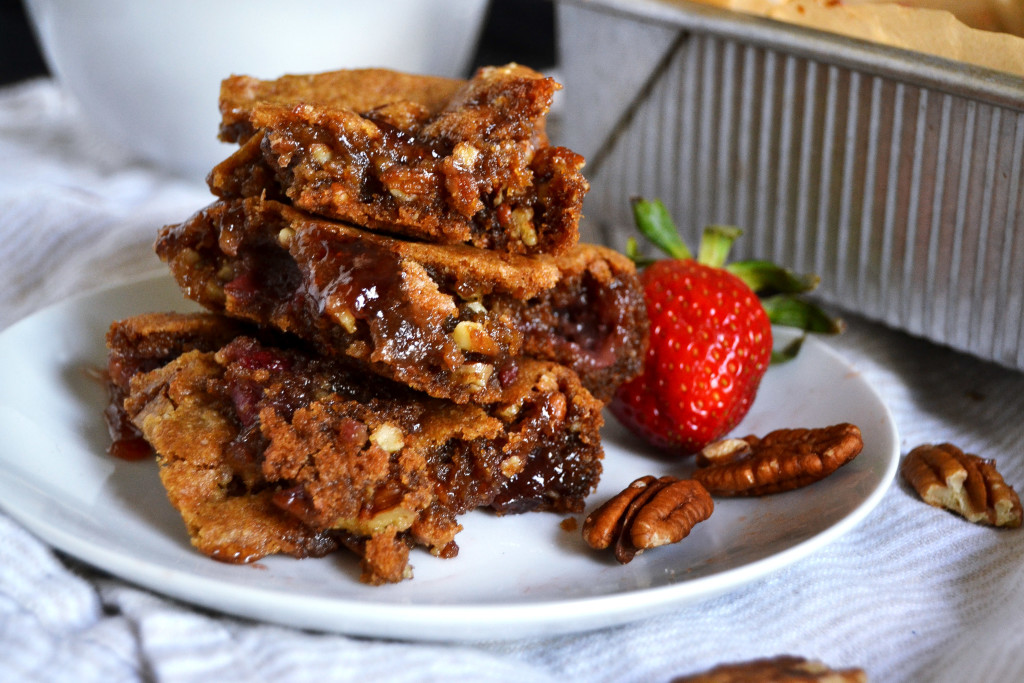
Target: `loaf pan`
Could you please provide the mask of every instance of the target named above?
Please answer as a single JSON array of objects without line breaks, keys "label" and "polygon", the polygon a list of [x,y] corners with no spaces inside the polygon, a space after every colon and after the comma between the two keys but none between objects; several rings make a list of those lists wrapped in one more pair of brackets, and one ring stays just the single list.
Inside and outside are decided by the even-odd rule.
[{"label": "loaf pan", "polygon": [[734,224],[745,230],[734,255],[769,259],[822,277],[818,297],[825,303],[1017,370],[1024,366],[1024,81],[1011,75],[683,1],[559,0],[556,6],[562,95],[560,141],[588,158],[586,172],[592,186],[584,207],[583,236],[622,249],[634,231],[628,202],[632,196],[661,197],[693,245],[706,223]]}]

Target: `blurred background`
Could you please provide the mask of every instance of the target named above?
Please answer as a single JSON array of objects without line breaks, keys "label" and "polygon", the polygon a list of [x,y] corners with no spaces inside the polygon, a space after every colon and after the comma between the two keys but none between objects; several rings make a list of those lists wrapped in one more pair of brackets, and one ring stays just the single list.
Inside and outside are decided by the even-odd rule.
[{"label": "blurred background", "polygon": [[[550,0],[492,0],[489,4],[483,30],[475,54],[472,66],[504,63],[515,60],[538,70],[550,69],[555,63],[554,6]],[[48,75],[48,70],[30,26],[21,0],[0,0],[0,84],[7,84],[34,77]]]}]

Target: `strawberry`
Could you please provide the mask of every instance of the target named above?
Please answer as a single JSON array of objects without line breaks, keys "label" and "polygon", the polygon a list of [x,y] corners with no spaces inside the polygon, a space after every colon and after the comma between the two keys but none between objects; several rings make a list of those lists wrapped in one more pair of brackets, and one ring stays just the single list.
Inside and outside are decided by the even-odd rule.
[{"label": "strawberry", "polygon": [[[809,290],[818,283],[814,277],[802,277],[761,261],[748,261],[725,265],[729,249],[740,232],[735,228],[723,226],[706,227],[697,258],[693,258],[661,202],[636,199],[633,203],[634,216],[641,232],[673,257],[648,263],[641,274],[651,326],[650,343],[642,375],[621,386],[609,407],[613,415],[633,432],[658,448],[678,454],[691,454],[731,431],[750,410],[762,378],[773,358],[772,318],[813,331],[838,331],[839,323],[792,294]],[[779,360],[795,354],[798,344],[774,356]],[[762,302],[754,289],[777,292]],[[635,259],[635,242],[631,241],[630,250]]]}]

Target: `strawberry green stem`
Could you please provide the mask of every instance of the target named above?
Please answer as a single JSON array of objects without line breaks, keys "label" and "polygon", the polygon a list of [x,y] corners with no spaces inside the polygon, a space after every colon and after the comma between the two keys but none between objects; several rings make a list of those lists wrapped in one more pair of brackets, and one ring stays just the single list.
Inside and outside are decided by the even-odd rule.
[{"label": "strawberry green stem", "polygon": [[681,239],[676,226],[664,204],[659,200],[648,200],[640,198],[635,198],[631,201],[635,222],[640,232],[656,246],[673,258],[686,259],[692,258],[692,253]]},{"label": "strawberry green stem", "polygon": [[742,233],[740,229],[732,226],[718,225],[709,225],[704,229],[698,253],[698,262],[709,267],[720,268],[724,266],[733,243]]},{"label": "strawberry green stem", "polygon": [[[758,295],[772,324],[794,327],[809,332],[836,334],[843,330],[842,320],[832,318],[816,305],[794,296],[812,290],[818,285],[819,278],[814,274],[801,275],[762,260],[750,260],[727,263],[728,255],[733,243],[743,232],[737,227],[722,225],[709,225],[704,229],[697,257],[698,262],[708,267],[723,268],[739,278]],[[631,200],[635,223],[640,232],[656,246],[671,257],[679,259],[693,259],[692,253],[680,237],[677,227],[663,203],[656,199],[652,200],[636,197]],[[630,238],[627,243],[627,254],[639,265],[649,264],[651,260],[642,258],[635,239]],[[795,354],[800,345],[794,342],[791,351],[781,355]]]},{"label": "strawberry green stem", "polygon": [[626,256],[634,262],[638,268],[646,267],[655,261],[655,259],[645,257],[640,252],[639,246],[636,239],[630,236],[627,240],[625,252]]}]

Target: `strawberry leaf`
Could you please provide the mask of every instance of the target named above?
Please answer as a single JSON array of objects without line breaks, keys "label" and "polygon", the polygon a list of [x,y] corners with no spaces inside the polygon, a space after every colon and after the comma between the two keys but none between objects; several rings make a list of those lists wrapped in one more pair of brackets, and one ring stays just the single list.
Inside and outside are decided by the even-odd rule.
[{"label": "strawberry leaf", "polygon": [[817,306],[805,300],[786,294],[778,294],[763,298],[761,302],[770,320],[774,324],[798,328],[810,332],[830,334],[839,334],[844,328],[843,321],[831,317]]},{"label": "strawberry leaf", "polygon": [[656,246],[673,258],[686,259],[692,258],[692,253],[679,236],[678,229],[665,206],[660,200],[648,200],[634,197],[631,201],[635,222],[639,231]]},{"label": "strawberry leaf", "polygon": [[759,260],[735,261],[725,266],[726,270],[738,277],[754,291],[761,294],[788,293],[800,293],[812,291],[820,283],[820,278],[814,274],[798,274],[767,261]]},{"label": "strawberry leaf", "polygon": [[801,335],[790,342],[780,349],[773,349],[770,363],[774,365],[780,364],[791,360],[797,356],[801,348],[806,337],[805,335]]}]

